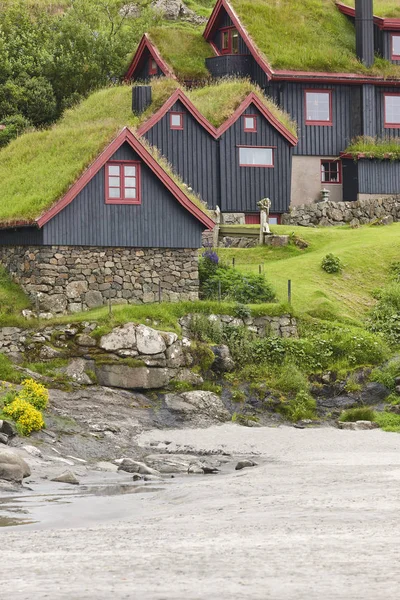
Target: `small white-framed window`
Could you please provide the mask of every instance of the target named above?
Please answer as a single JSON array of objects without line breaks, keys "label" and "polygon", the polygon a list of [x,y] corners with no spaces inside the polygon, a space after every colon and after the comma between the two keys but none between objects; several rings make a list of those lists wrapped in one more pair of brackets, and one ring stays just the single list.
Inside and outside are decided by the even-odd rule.
[{"label": "small white-framed window", "polygon": [[170,128],[174,130],[182,130],[183,128],[183,113],[171,112],[170,115]]},{"label": "small white-framed window", "polygon": [[332,94],[331,90],[318,90],[312,91],[310,90],[305,92],[305,109],[306,125],[332,125]]},{"label": "small white-framed window", "polygon": [[244,132],[257,132],[257,117],[254,115],[244,115],[243,118],[243,122]]},{"label": "small white-framed window", "polygon": [[273,148],[263,147],[239,147],[239,165],[242,167],[261,167],[270,168],[274,167],[274,153]]},{"label": "small white-framed window", "polygon": [[384,124],[385,128],[400,128],[400,94],[384,94],[384,113],[385,115],[384,120]]}]

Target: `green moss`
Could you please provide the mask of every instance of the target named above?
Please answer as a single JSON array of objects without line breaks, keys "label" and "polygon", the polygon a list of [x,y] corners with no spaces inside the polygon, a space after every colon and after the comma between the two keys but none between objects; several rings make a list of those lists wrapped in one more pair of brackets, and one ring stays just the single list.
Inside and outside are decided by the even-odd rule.
[{"label": "green moss", "polygon": [[130,357],[118,359],[107,354],[100,354],[98,355],[93,355],[93,359],[97,365],[123,365],[128,366],[132,368],[147,368],[144,362],[138,359]]}]

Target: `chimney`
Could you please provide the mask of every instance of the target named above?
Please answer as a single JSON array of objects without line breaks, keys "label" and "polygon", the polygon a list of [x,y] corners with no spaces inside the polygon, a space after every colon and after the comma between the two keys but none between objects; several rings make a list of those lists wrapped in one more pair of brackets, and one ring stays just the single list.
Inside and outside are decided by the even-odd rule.
[{"label": "chimney", "polygon": [[132,111],[138,115],[142,113],[149,107],[152,102],[152,87],[149,85],[138,85],[132,87]]},{"label": "chimney", "polygon": [[374,33],[373,10],[373,0],[355,0],[355,16],[356,38],[356,51],[358,59],[367,67],[371,67],[374,63]]}]

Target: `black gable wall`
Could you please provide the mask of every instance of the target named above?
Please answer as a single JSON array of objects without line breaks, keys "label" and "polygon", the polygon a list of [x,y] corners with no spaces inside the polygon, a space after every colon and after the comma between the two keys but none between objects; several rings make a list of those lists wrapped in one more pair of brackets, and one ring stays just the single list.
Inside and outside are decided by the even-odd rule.
[{"label": "black gable wall", "polygon": [[[217,142],[197,121],[186,109],[179,100],[163,118],[154,125],[144,136],[151,144],[159,149],[187,185],[191,187],[212,209],[218,202],[218,177]],[[184,112],[183,123],[183,130],[171,130],[170,123],[170,112]]]},{"label": "black gable wall", "polygon": [[148,49],[146,47],[137,67],[131,79],[135,81],[149,81],[150,79],[163,76],[164,73],[157,64],[157,73],[149,76],[149,62],[152,57]]},{"label": "black gable wall", "polygon": [[[235,27],[231,19],[227,13],[224,10],[218,22],[218,28],[215,32],[211,40],[215,46],[220,52],[222,49],[222,42],[221,29],[231,27]],[[239,54],[241,55],[250,54],[248,47],[239,33]]]},{"label": "black gable wall", "polygon": [[[105,204],[105,167],[100,170],[71,203],[46,224],[43,228],[43,245],[64,245],[159,248],[197,248],[201,246],[201,238],[204,226],[182,206],[164,186],[153,172],[141,161],[141,205],[121,205]],[[111,160],[141,160],[129,145],[125,143],[114,155]]]},{"label": "black gable wall", "polygon": [[[244,133],[242,118],[238,119],[222,136],[220,140],[221,164],[221,202],[220,207],[222,212],[255,212],[259,210],[257,204],[261,199],[268,197],[272,200],[272,212],[285,212],[289,209],[291,190],[291,164],[292,148],[288,141],[268,122],[254,106],[250,105],[245,114],[257,115],[257,133]],[[239,150],[238,146],[274,146],[274,168],[252,167],[239,167]]]}]

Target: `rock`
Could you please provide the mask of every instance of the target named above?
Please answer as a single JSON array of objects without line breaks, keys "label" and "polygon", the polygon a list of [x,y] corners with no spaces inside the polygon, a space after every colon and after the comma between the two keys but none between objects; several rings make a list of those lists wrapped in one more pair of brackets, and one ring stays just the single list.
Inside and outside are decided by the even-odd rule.
[{"label": "rock", "polygon": [[117,469],[130,473],[137,473],[141,475],[152,475],[159,476],[160,472],[157,470],[148,466],[142,462],[132,460],[134,459],[124,458]]},{"label": "rock", "polygon": [[140,474],[136,473],[134,473],[132,478],[134,482],[135,481],[141,481],[143,478]]},{"label": "rock", "polygon": [[29,477],[31,473],[29,465],[13,450],[9,448],[4,449],[0,448],[0,480],[2,479],[10,482],[21,483],[24,478]]},{"label": "rock", "polygon": [[394,223],[394,220],[392,216],[390,215],[383,217],[381,220],[382,225],[386,226]]},{"label": "rock", "polygon": [[179,382],[184,382],[200,386],[205,382],[201,375],[192,371],[189,369],[180,369],[173,380]]},{"label": "rock", "polygon": [[242,460],[238,462],[235,468],[235,470],[241,470],[243,469],[252,467],[257,466],[257,465],[258,464],[251,460]]},{"label": "rock", "polygon": [[187,472],[189,474],[204,474],[203,468],[197,464],[190,464]]},{"label": "rock", "polygon": [[379,428],[379,424],[369,421],[359,421],[355,422],[339,422],[338,424],[340,429],[347,430],[357,430],[355,431],[364,430],[370,430]]},{"label": "rock", "polygon": [[167,363],[168,367],[173,368],[177,368],[182,367],[186,365],[186,357],[183,348],[182,343],[178,341],[174,343],[174,344],[167,348],[166,355]]},{"label": "rock", "polygon": [[45,345],[40,349],[39,356],[40,358],[44,360],[58,358],[62,356],[64,354],[58,350],[50,346],[46,345]]},{"label": "rock", "polygon": [[103,471],[112,472],[116,473],[118,470],[118,466],[112,463],[105,461],[101,461],[97,463],[96,462],[95,468],[100,470]]},{"label": "rock", "polygon": [[28,309],[24,309],[23,311],[22,309],[22,315],[25,319],[29,320],[37,318],[37,315],[33,311]]},{"label": "rock", "polygon": [[69,299],[77,299],[77,300],[81,299],[82,294],[85,294],[88,290],[88,282],[83,280],[78,281],[73,281],[67,284],[66,289],[66,294]]},{"label": "rock", "polygon": [[54,314],[60,313],[64,313],[66,311],[67,303],[67,299],[64,294],[55,294],[51,295],[43,295],[40,300],[40,306],[42,311]]},{"label": "rock", "polygon": [[8,445],[8,440],[9,439],[7,435],[3,433],[0,433],[0,444]]},{"label": "rock", "polygon": [[85,294],[85,302],[88,308],[93,308],[104,305],[103,304],[103,297],[101,291],[91,290]]},{"label": "rock", "polygon": [[136,349],[136,329],[134,323],[127,323],[122,327],[116,328],[109,334],[102,337],[99,344],[101,348],[107,351],[113,351],[125,349]]},{"label": "rock", "polygon": [[160,481],[161,479],[161,477],[154,475],[148,474],[150,475],[145,475],[143,476],[143,480],[147,482],[156,481]]},{"label": "rock", "polygon": [[77,336],[76,341],[76,342],[78,346],[89,347],[96,347],[97,344],[95,339],[89,335],[87,334],[82,334]]},{"label": "rock", "polygon": [[176,343],[178,340],[178,335],[172,332],[160,332],[160,334],[164,340],[165,343],[167,347],[169,347]]},{"label": "rock", "polygon": [[370,382],[364,387],[361,393],[361,402],[366,405],[372,405],[377,404],[385,400],[390,394],[390,390],[380,383]]},{"label": "rock", "polygon": [[90,385],[93,383],[92,381],[85,371],[87,367],[87,361],[83,359],[75,359],[70,362],[68,366],[64,370],[65,374],[72,379],[78,383],[82,385]]},{"label": "rock", "polygon": [[348,396],[334,396],[336,397],[320,398],[317,399],[317,406],[328,409],[335,409],[342,410],[353,407],[355,405],[359,403],[356,397]]},{"label": "rock", "polygon": [[395,390],[395,391],[399,396],[400,394],[400,385],[396,385]]},{"label": "rock", "polygon": [[211,392],[203,391],[195,391],[178,394],[167,394],[165,398],[165,402],[168,409],[172,412],[178,413],[185,419],[189,419],[196,415],[201,414],[207,416],[210,420],[224,421],[228,421],[230,416],[223,403],[220,397]]},{"label": "rock", "polygon": [[396,386],[400,386],[400,377],[396,377],[395,380],[395,384]]},{"label": "rock", "polygon": [[11,438],[17,435],[17,431],[15,427],[12,423],[9,422],[4,420],[0,420],[0,432],[7,435],[10,439]]},{"label": "rock", "polygon": [[224,345],[214,346],[213,345],[212,350],[215,356],[215,359],[212,365],[212,370],[220,373],[233,371],[235,367],[235,364],[231,356],[230,351],[228,346]]},{"label": "rock", "polygon": [[26,445],[22,447],[25,452],[26,452],[32,456],[40,458],[42,457],[42,452],[37,447],[30,445]]},{"label": "rock", "polygon": [[51,479],[51,481],[56,482],[64,483],[74,485],[79,485],[79,480],[78,480],[73,472],[68,470],[64,472],[60,475]]},{"label": "rock", "polygon": [[183,455],[161,454],[153,454],[145,457],[145,462],[158,472],[164,474],[168,474],[187,473],[190,466],[195,466],[202,470],[202,463],[199,461],[197,456],[191,455]]},{"label": "rock", "polygon": [[136,328],[137,344],[137,348],[140,354],[149,355],[164,353],[166,349],[166,344],[161,334],[157,331],[151,328],[144,325],[140,325]]},{"label": "rock", "polygon": [[140,361],[142,361],[146,366],[151,367],[160,367],[165,368],[167,365],[167,361],[164,353],[161,354],[153,355],[144,356],[146,355],[141,355],[140,357]]},{"label": "rock", "polygon": [[113,387],[127,389],[158,389],[166,387],[173,377],[175,373],[165,368],[130,367],[129,365],[121,364],[97,364],[95,368],[96,376],[100,385],[108,387]]},{"label": "rock", "polygon": [[216,474],[220,472],[220,470],[214,467],[209,466],[207,465],[203,465],[202,468],[203,473],[206,474]]}]

